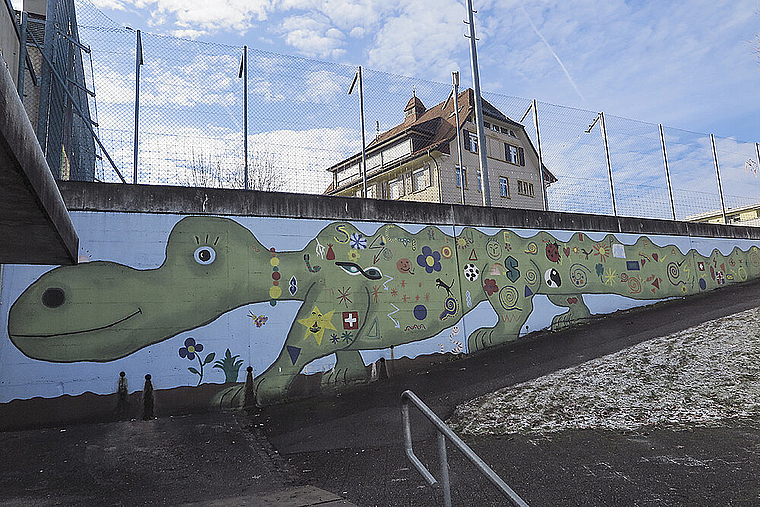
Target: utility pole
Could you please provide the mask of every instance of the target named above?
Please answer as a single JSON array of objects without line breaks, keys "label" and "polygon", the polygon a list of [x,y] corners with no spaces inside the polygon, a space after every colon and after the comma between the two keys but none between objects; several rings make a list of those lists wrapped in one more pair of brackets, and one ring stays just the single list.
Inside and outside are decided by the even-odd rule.
[{"label": "utility pole", "polygon": [[490,188],[487,164],[486,141],[484,131],[482,104],[476,46],[476,40],[474,22],[474,12],[472,6],[472,0],[467,0],[468,21],[465,23],[469,25],[469,35],[465,35],[470,39],[470,48],[475,107],[476,125],[477,131],[479,162],[481,177],[481,182],[482,202],[483,206],[491,206]]}]

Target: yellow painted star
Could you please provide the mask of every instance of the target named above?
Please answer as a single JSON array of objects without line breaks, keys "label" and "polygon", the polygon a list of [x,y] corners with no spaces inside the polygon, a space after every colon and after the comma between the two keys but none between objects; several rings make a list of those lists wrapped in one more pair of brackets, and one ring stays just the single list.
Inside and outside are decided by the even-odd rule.
[{"label": "yellow painted star", "polygon": [[306,339],[313,334],[319,346],[321,344],[324,332],[327,329],[336,330],[331,321],[333,315],[336,310],[332,310],[324,314],[319,309],[316,305],[315,305],[310,315],[303,319],[299,319],[298,322],[306,327],[306,331],[304,339]]}]

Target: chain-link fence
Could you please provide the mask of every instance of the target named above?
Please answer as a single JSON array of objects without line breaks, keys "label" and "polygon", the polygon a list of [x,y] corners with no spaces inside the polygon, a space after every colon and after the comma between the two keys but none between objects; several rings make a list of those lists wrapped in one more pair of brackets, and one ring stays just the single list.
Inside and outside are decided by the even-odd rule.
[{"label": "chain-link fence", "polygon": [[[247,77],[242,70],[243,48],[141,33],[141,48],[137,48],[138,32],[117,25],[86,0],[77,0],[80,39],[93,49],[84,65],[96,97],[89,100],[100,140],[128,182],[142,183],[243,188],[247,149],[249,188],[322,194],[334,180],[327,168],[361,150],[358,96],[346,94],[356,71],[354,67],[247,48]],[[544,166],[558,179],[548,188],[547,201],[550,210],[683,220],[701,214],[723,215],[721,210],[758,204],[760,192],[758,144],[717,137],[712,136],[590,111],[536,102]],[[445,101],[451,85],[363,69],[365,127],[367,142],[404,121],[404,108],[414,92],[428,107]],[[484,92],[484,98],[511,119],[520,120],[533,101],[501,94]],[[102,155],[96,163],[95,180],[120,181]],[[534,146],[538,140],[532,114],[522,122]],[[243,137],[247,125],[247,147]]]}]

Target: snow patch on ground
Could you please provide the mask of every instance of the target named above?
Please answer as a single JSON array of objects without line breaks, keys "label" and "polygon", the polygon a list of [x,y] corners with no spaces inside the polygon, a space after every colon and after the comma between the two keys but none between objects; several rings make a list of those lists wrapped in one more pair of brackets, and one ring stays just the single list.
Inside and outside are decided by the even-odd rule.
[{"label": "snow patch on ground", "polygon": [[460,434],[475,435],[499,435],[517,433],[547,433],[573,429],[635,430],[645,426],[714,426],[727,419],[760,415],[760,309],[754,309],[716,320],[667,336],[654,339],[606,356],[477,398],[457,407],[448,423]]}]

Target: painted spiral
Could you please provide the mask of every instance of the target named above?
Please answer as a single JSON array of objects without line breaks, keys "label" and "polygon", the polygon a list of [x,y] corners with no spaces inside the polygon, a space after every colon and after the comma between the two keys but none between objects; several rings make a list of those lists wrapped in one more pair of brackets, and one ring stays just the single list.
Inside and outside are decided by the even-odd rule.
[{"label": "painted spiral", "polygon": [[637,277],[629,277],[628,280],[628,284],[629,290],[631,294],[637,294],[641,293],[642,288],[640,279]]},{"label": "painted spiral", "polygon": [[680,275],[680,270],[678,265],[674,262],[670,262],[667,266],[667,275],[672,285],[678,285],[685,282],[681,281],[677,281]]},{"label": "painted spiral", "polygon": [[538,252],[538,247],[536,243],[534,242],[530,242],[527,246],[525,253],[531,254],[532,255],[536,255]]},{"label": "painted spiral", "polygon": [[517,304],[519,296],[519,293],[515,287],[511,286],[504,286],[499,293],[499,300],[502,306],[506,310],[511,310],[518,309]]},{"label": "painted spiral", "polygon": [[570,277],[571,281],[576,288],[581,288],[586,286],[590,277],[591,273],[590,269],[583,265],[578,263],[574,263],[570,268]]},{"label": "painted spiral", "polygon": [[532,269],[530,269],[526,271],[525,276],[525,280],[529,285],[533,285],[537,282],[538,278],[537,272]]},{"label": "painted spiral", "polygon": [[445,320],[449,317],[456,315],[458,306],[456,299],[452,297],[447,297],[444,303],[444,309],[440,316],[440,320]]}]

